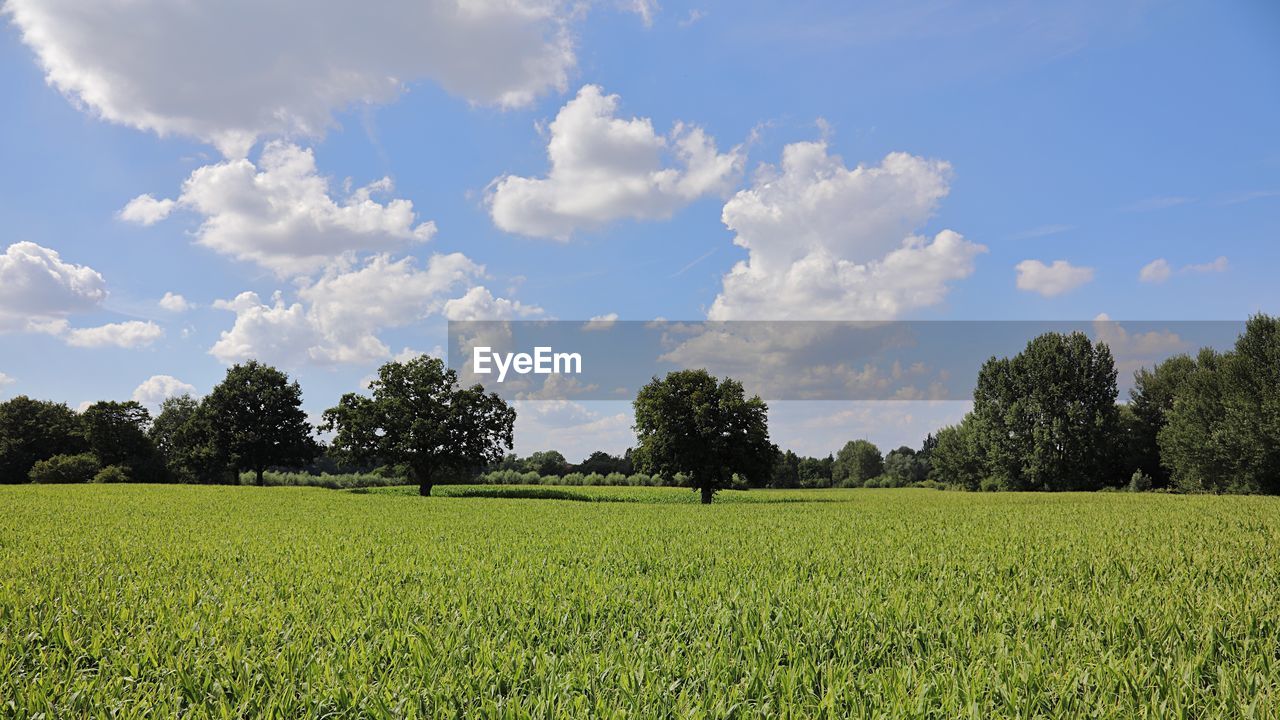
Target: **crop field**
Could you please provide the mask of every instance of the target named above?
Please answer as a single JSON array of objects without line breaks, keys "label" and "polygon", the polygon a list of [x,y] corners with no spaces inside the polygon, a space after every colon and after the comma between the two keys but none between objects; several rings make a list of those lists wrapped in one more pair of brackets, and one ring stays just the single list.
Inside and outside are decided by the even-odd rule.
[{"label": "crop field", "polygon": [[972,494],[923,490],[857,490],[725,493],[713,506],[697,505],[689,491],[659,488],[564,488],[575,496],[476,496],[479,488],[439,487],[441,497],[423,498],[403,489],[336,491],[313,488],[84,485],[0,487],[0,717],[126,717],[967,717],[1275,717],[1280,703],[1280,499],[1132,494]]}]

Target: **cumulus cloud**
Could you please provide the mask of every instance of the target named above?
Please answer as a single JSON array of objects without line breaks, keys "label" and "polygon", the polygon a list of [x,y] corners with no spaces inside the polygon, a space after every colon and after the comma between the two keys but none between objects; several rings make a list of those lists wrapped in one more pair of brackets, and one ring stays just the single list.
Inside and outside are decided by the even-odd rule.
[{"label": "cumulus cloud", "polygon": [[169,375],[154,375],[137,386],[133,392],[131,399],[145,406],[154,411],[159,409],[164,400],[183,395],[196,395],[196,388],[192,385]]},{"label": "cumulus cloud", "polygon": [[1093,268],[1075,266],[1064,260],[1056,260],[1050,266],[1038,260],[1024,260],[1016,266],[1017,277],[1016,284],[1018,289],[1030,292],[1035,292],[1045,297],[1054,297],[1075,289],[1091,281],[1094,277],[1095,272]]},{"label": "cumulus cloud", "polygon": [[931,239],[912,233],[930,218],[949,189],[949,164],[894,152],[876,166],[847,168],[840,156],[830,155],[825,142],[801,142],[785,147],[780,167],[762,166],[750,188],[740,191],[723,206],[722,222],[737,234],[733,243],[748,249],[748,260],[737,263],[723,279],[723,288],[707,314],[713,320],[814,319],[891,319],[908,311],[943,301],[950,282],[971,275],[976,257],[987,248],[968,241],[955,231],[943,230]]},{"label": "cumulus cloud", "polygon": [[493,296],[491,292],[483,286],[471,287],[462,297],[449,300],[444,304],[443,313],[448,320],[457,321],[508,320],[519,318],[534,317],[544,314],[541,308],[502,298]]},{"label": "cumulus cloud", "polygon": [[1169,263],[1163,258],[1159,258],[1146,265],[1140,271],[1139,276],[1140,282],[1153,283],[1162,283],[1169,279],[1172,273],[1172,269]]},{"label": "cumulus cloud", "polygon": [[150,195],[143,194],[136,197],[129,201],[118,213],[118,217],[123,220],[147,226],[152,225],[168,217],[176,203],[171,199],[157,199]]},{"label": "cumulus cloud", "polygon": [[0,388],[14,383],[17,381],[6,373],[0,372]]},{"label": "cumulus cloud", "polygon": [[1229,269],[1229,260],[1224,256],[1220,256],[1211,262],[1200,264],[1192,264],[1184,267],[1182,272],[1191,273],[1217,273],[1224,272]]},{"label": "cumulus cloud", "polygon": [[106,282],[97,271],[87,266],[73,264],[62,260],[58,252],[31,242],[20,242],[10,245],[0,259],[0,332],[25,330],[47,332],[56,331],[65,326],[65,318],[71,314],[95,310],[107,296]]},{"label": "cumulus cloud", "polygon": [[182,313],[189,310],[193,307],[182,295],[171,292],[166,292],[159,302],[160,307],[167,311],[175,313]]},{"label": "cumulus cloud", "polygon": [[295,302],[287,303],[279,292],[267,304],[255,292],[244,292],[232,299],[216,301],[213,307],[235,313],[235,322],[211,348],[210,353],[225,363],[254,358],[285,365],[371,362],[392,357],[392,351],[377,335],[384,329],[405,326],[438,313],[446,315],[470,313],[473,319],[498,319],[484,313],[539,314],[542,310],[492,295],[482,286],[471,287],[461,298],[448,299],[448,295],[482,275],[485,269],[460,253],[431,256],[425,268],[419,268],[412,257],[394,261],[387,255],[374,256],[358,269],[331,269],[315,281],[300,287]]},{"label": "cumulus cloud", "polygon": [[[429,240],[436,233],[433,222],[418,222],[411,200],[392,199],[380,204],[373,196],[393,190],[389,177],[356,189],[337,201],[331,196],[329,180],[318,173],[312,150],[279,141],[266,144],[256,165],[248,159],[234,159],[196,169],[185,182],[175,205],[199,214],[204,219],[195,234],[199,243],[237,259],[252,261],[283,276],[313,272],[340,257],[362,251],[382,252]],[[162,202],[142,196],[131,201],[120,216],[135,220],[142,212],[128,212],[135,205],[150,207]]]},{"label": "cumulus cloud", "polygon": [[[79,105],[110,121],[163,135],[180,134],[212,142],[228,157],[243,157],[258,137],[274,135],[317,135],[333,122],[332,114],[356,103],[384,103],[397,97],[408,83],[425,79],[474,102],[508,107],[525,105],[547,89],[563,90],[576,60],[569,25],[579,5],[565,0],[486,0],[474,2],[390,0],[374,8],[358,3],[299,0],[196,2],[148,0],[101,4],[69,0],[10,0],[3,6],[44,69],[47,81]],[[646,18],[654,3],[637,1],[636,8]]]},{"label": "cumulus cloud", "polygon": [[152,321],[127,321],[116,323],[111,323],[95,327],[67,329],[62,333],[65,340],[70,346],[91,348],[108,347],[133,348],[149,346],[164,335],[163,329]]},{"label": "cumulus cloud", "polygon": [[741,146],[720,154],[713,139],[699,127],[678,123],[668,135],[659,135],[648,118],[617,118],[618,95],[606,95],[598,85],[586,85],[559,112],[549,128],[548,156],[551,168],[545,178],[530,178],[511,175],[494,180],[487,200],[496,226],[508,232],[567,241],[576,230],[598,228],[616,219],[664,219],[701,196],[727,194],[740,176],[746,158]]}]

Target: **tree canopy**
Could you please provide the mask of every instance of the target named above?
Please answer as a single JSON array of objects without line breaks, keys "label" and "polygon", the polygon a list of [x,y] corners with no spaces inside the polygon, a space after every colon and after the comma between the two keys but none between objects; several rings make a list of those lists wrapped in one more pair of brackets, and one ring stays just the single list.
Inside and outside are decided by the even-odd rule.
[{"label": "tree canopy", "polygon": [[343,396],[337,406],[325,411],[323,429],[336,432],[332,445],[337,451],[356,460],[374,459],[407,465],[423,496],[429,495],[433,484],[444,472],[475,468],[501,460],[506,450],[512,449],[515,411],[495,393],[486,393],[483,386],[459,387],[457,373],[436,357],[422,356],[406,362],[390,362],[380,367],[377,378],[370,383],[371,397],[350,393]]},{"label": "tree canopy", "polygon": [[271,466],[305,463],[311,460],[318,450],[302,406],[301,388],[296,381],[291,382],[286,374],[276,368],[251,360],[246,363],[235,365],[228,370],[225,379],[211,391],[202,404],[208,420],[212,446],[216,455],[225,459],[234,469],[254,471],[258,485],[262,485],[264,469]]},{"label": "tree canopy", "polygon": [[671,477],[684,473],[692,487],[700,490],[702,503],[710,503],[715,492],[731,485],[735,474],[743,478],[750,484],[765,484],[769,479],[777,449],[769,440],[767,424],[767,405],[757,396],[747,398],[740,382],[729,378],[719,381],[704,370],[683,370],[670,373],[663,379],[655,378],[640,390],[634,403],[635,427],[639,444],[636,453],[639,465],[649,472]]}]

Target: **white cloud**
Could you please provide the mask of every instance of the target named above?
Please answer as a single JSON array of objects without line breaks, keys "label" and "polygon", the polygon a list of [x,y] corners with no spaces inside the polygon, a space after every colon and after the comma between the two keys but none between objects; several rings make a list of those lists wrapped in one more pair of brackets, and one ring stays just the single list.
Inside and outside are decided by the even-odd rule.
[{"label": "white cloud", "polygon": [[136,348],[150,345],[164,335],[163,329],[152,321],[126,321],[87,328],[65,329],[64,338],[68,345],[78,347],[95,348],[112,346],[123,348]]},{"label": "white cloud", "polygon": [[453,319],[495,319],[493,315],[540,315],[541,309],[503,298],[496,298],[482,286],[471,287],[462,297],[448,300],[448,295],[484,274],[484,268],[459,253],[431,256],[424,270],[417,267],[412,257],[394,261],[385,255],[375,256],[355,270],[330,269],[325,275],[297,290],[297,300],[288,304],[278,292],[268,305],[254,292],[245,292],[230,300],[217,300],[213,307],[237,314],[232,328],[223,332],[209,353],[227,363],[253,358],[288,366],[303,364],[361,363],[391,358],[392,350],[377,336],[383,329],[406,326],[438,313]]},{"label": "white cloud", "polygon": [[1095,272],[1093,268],[1075,266],[1064,260],[1056,260],[1049,266],[1038,260],[1024,260],[1016,266],[1017,275],[1016,286],[1021,290],[1038,293],[1045,297],[1053,297],[1073,290],[1091,281],[1094,277]]},{"label": "white cloud", "polygon": [[632,12],[639,15],[645,27],[652,27],[653,17],[660,11],[660,6],[657,0],[625,0],[624,6]]},{"label": "white cloud", "polygon": [[449,300],[444,304],[443,313],[448,320],[455,321],[508,320],[523,317],[534,317],[544,314],[541,308],[494,296],[483,285],[470,288],[462,297]]},{"label": "white cloud", "polygon": [[584,459],[592,452],[600,450],[619,456],[636,443],[635,435],[632,429],[633,419],[629,403],[608,401],[579,402],[566,400],[519,400],[514,403],[517,412],[515,430],[516,452],[525,455],[541,450],[554,449],[561,451],[571,463]]},{"label": "white cloud", "polygon": [[1183,273],[1217,273],[1224,272],[1229,269],[1229,260],[1224,256],[1220,256],[1209,263],[1187,265],[1183,269]]},{"label": "white cloud", "polygon": [[563,90],[576,61],[569,26],[580,4],[566,0],[394,0],[371,7],[366,4],[301,0],[198,2],[147,0],[103,4],[69,0],[10,0],[3,6],[42,65],[48,81],[76,103],[106,120],[164,135],[181,134],[212,142],[228,157],[244,157],[257,137],[273,135],[317,135],[333,123],[332,114],[355,104],[393,101],[409,83],[426,79],[472,101],[506,107],[525,105],[547,89]]},{"label": "white cloud", "polygon": [[802,142],[786,146],[780,167],[762,166],[750,188],[738,192],[723,206],[722,222],[737,234],[733,243],[748,249],[748,259],[736,264],[723,280],[723,288],[707,314],[712,320],[817,319],[890,319],[912,309],[940,303],[948,291],[948,282],[971,275],[975,257],[987,250],[951,230],[942,230],[932,240],[912,233],[929,219],[948,190],[949,164],[893,152],[877,166],[847,169],[839,156],[828,155],[826,142]]},{"label": "white cloud", "polygon": [[160,407],[164,400],[186,394],[197,395],[196,388],[192,385],[169,375],[154,375],[144,381],[136,387],[132,394],[132,400],[138,402],[154,411]]},{"label": "white cloud", "polygon": [[158,304],[164,310],[175,313],[182,313],[189,310],[193,307],[182,295],[167,291]]},{"label": "white cloud", "polygon": [[1165,258],[1159,258],[1146,265],[1140,270],[1139,279],[1141,282],[1152,283],[1162,283],[1169,279],[1173,271]]},{"label": "white cloud", "polygon": [[150,195],[144,194],[131,199],[118,213],[118,217],[123,220],[147,226],[153,225],[169,216],[176,203],[171,199],[157,199]]},{"label": "white cloud", "polygon": [[599,315],[591,317],[588,322],[583,325],[583,331],[604,331],[612,328],[617,321],[619,316],[616,312]]},{"label": "white cloud", "polygon": [[[1167,281],[1173,274],[1173,268],[1165,259],[1160,258],[1143,267],[1139,275],[1140,282],[1161,283]],[[1178,274],[1201,274],[1226,272],[1229,268],[1229,260],[1224,256],[1220,256],[1214,260],[1206,263],[1185,265],[1178,270]]]},{"label": "white cloud", "polygon": [[[436,233],[433,222],[418,222],[411,201],[395,198],[379,204],[372,195],[391,191],[393,185],[388,177],[355,190],[339,201],[330,196],[329,180],[318,173],[312,150],[276,141],[264,148],[256,165],[247,159],[230,160],[196,169],[185,182],[176,205],[200,214],[204,219],[196,234],[199,243],[237,259],[252,261],[283,276],[311,272],[330,264],[337,258],[361,251],[382,252],[429,240]],[[142,198],[136,198],[121,212],[122,217]]]},{"label": "white cloud", "polygon": [[678,123],[668,135],[657,135],[649,118],[617,118],[618,95],[605,95],[598,85],[586,85],[562,108],[550,126],[548,149],[550,168],[546,178],[529,178],[510,175],[495,180],[487,197],[494,223],[504,231],[565,241],[577,230],[597,228],[620,218],[648,220],[669,218],[674,212],[702,196],[728,193],[741,174],[746,155],[740,146],[719,154],[714,141],[701,128]]},{"label": "white cloud", "polygon": [[14,383],[17,381],[6,373],[0,372],[0,388]]},{"label": "white cloud", "polygon": [[65,318],[71,314],[95,310],[107,296],[106,283],[102,276],[92,268],[63,261],[57,251],[29,242],[11,244],[0,258],[0,332],[25,330],[55,333],[65,327]]}]

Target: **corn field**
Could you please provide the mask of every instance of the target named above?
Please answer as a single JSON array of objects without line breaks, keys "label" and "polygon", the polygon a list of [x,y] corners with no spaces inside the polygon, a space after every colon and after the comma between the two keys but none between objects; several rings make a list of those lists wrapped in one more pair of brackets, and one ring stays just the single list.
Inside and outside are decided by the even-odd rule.
[{"label": "corn field", "polygon": [[979,494],[916,490],[755,491],[722,494],[712,506],[698,506],[687,489],[638,487],[565,489],[609,502],[564,502],[578,498],[467,495],[466,488],[438,488],[440,497],[417,498],[416,489],[343,492],[312,488],[87,485],[0,487],[0,716],[14,718],[128,717],[1021,718],[1050,717],[1133,718],[1276,717],[1280,695],[1280,499],[1130,494]]}]

